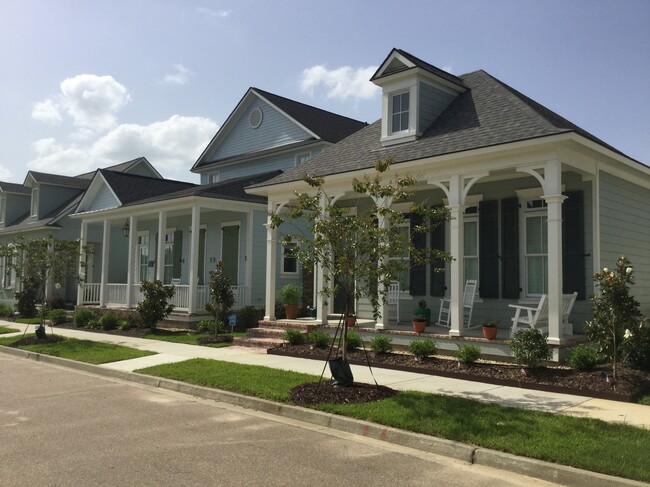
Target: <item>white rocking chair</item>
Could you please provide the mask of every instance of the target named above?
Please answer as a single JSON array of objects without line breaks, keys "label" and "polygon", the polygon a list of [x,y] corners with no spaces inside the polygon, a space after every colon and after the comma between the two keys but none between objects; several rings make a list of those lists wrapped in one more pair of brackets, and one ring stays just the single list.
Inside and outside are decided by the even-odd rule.
[{"label": "white rocking chair", "polygon": [[[477,284],[477,280],[467,280],[465,286],[463,297],[463,306],[464,328],[470,328],[473,309],[473,305],[476,292]],[[450,305],[451,301],[450,298],[442,298],[441,302],[438,320],[438,324],[446,327],[450,327]]]}]

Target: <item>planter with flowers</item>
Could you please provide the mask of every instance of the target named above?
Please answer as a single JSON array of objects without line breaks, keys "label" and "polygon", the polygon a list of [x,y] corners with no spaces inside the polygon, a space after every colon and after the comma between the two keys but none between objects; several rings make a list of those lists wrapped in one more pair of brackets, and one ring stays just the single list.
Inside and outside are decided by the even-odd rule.
[{"label": "planter with flowers", "polygon": [[491,340],[496,339],[498,331],[498,326],[499,322],[494,320],[486,320],[482,325],[482,330],[484,338]]}]

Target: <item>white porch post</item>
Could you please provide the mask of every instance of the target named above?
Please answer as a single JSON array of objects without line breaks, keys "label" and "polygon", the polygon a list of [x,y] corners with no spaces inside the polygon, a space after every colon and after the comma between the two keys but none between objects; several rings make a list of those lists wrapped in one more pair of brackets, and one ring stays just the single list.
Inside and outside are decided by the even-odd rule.
[{"label": "white porch post", "polygon": [[190,240],[189,279],[189,314],[196,314],[197,310],[198,278],[198,270],[199,264],[198,260],[199,252],[199,235],[200,231],[199,227],[200,221],[200,208],[197,204],[192,207],[191,221]]},{"label": "white porch post", "polygon": [[156,279],[164,282],[164,256],[165,242],[166,220],[166,211],[159,211],[158,232],[158,238],[156,254]]},{"label": "white porch post", "polygon": [[109,262],[110,244],[110,221],[104,218],[103,225],[102,254],[102,269],[100,291],[100,307],[105,307],[107,303],[108,291],[107,287],[108,281]]},{"label": "white porch post", "polygon": [[[379,281],[378,286],[380,286],[379,293],[381,297],[379,303],[379,312],[380,314],[375,325],[375,329],[384,329],[388,323],[389,306],[388,301],[388,290],[385,284]],[[374,200],[378,208],[389,208],[392,204],[392,198],[386,198],[382,200]],[[386,230],[388,226],[388,221],[384,215],[378,215],[378,226],[379,230]],[[379,266],[383,265],[388,257],[386,254],[379,257]],[[397,319],[399,322],[399,315]],[[379,243],[381,246],[382,242]]]},{"label": "white porch post", "polygon": [[245,302],[239,305],[252,305],[252,293],[253,271],[253,255],[254,225],[254,211],[248,211],[247,216],[247,232],[246,245],[245,268],[246,279],[245,284]]},{"label": "white porch post", "polygon": [[463,336],[463,322],[464,318],[463,297],[464,290],[462,276],[464,275],[463,248],[464,229],[463,220],[463,207],[459,204],[449,205],[450,213],[450,254],[455,257],[450,266],[451,270],[450,283],[450,318],[451,324],[449,335],[454,336]]},{"label": "white porch post", "polygon": [[[331,302],[334,298],[332,295],[328,300],[322,293],[328,277],[328,270],[323,267],[321,263],[315,266],[315,283],[316,299],[315,303],[316,309],[316,322],[325,325],[328,323],[328,318]],[[320,203],[323,216],[325,216],[326,209],[328,203],[326,194],[322,194]],[[331,258],[331,250],[330,252],[329,258]]]},{"label": "white porch post", "polygon": [[134,267],[135,250],[137,237],[137,217],[130,215],[129,220],[128,254],[127,263],[127,279],[126,302],[126,307],[130,309],[133,305],[133,294],[132,290],[134,283],[135,270]]},{"label": "white porch post", "polygon": [[563,279],[562,260],[562,204],[566,197],[561,194],[561,163],[557,161],[551,161],[546,165],[544,177],[545,181],[543,197],[547,204],[548,271],[548,299],[549,331],[548,344],[559,344],[562,339],[562,283]]},{"label": "white porch post", "polygon": [[87,243],[88,223],[82,220],[80,231],[80,254],[79,269],[78,271],[81,278],[79,281],[77,297],[77,305],[80,306],[84,304],[84,285],[87,280],[88,271],[85,266],[86,258],[85,247]]},{"label": "white porch post", "polygon": [[[266,253],[266,276],[267,282],[265,300],[265,312],[264,321],[275,321],[275,304],[276,282],[276,265],[277,251],[276,246],[277,230],[271,226],[270,215],[265,226],[267,230]],[[275,208],[273,204],[269,201],[269,209]]]}]

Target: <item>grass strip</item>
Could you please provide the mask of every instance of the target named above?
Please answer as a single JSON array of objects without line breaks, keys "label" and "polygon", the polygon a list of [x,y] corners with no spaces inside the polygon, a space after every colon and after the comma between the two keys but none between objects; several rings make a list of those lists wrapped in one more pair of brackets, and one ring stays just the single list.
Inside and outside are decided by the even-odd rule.
[{"label": "grass strip", "polygon": [[[625,425],[608,423],[598,420],[573,417],[479,402],[463,398],[407,391],[390,398],[370,403],[342,405],[322,404],[317,409],[401,429],[448,439],[523,456],[630,479],[650,481],[650,464],[647,457],[650,446],[650,431]],[[318,380],[316,376],[258,366],[246,365],[203,359],[191,360],[141,369],[137,372],[282,402],[290,402],[290,390],[297,385]]]},{"label": "grass strip", "polygon": [[[183,344],[197,345],[197,340],[204,337],[212,336],[214,334],[208,333],[182,332],[174,332],[162,330],[158,330],[154,332],[146,334],[143,338]],[[232,345],[232,343],[225,342],[223,343],[218,343],[203,345],[218,348]],[[238,337],[245,336],[246,334],[242,332],[237,332],[233,333],[224,334],[229,336]]]},{"label": "grass strip", "polygon": [[[64,340],[56,343],[38,344],[28,345],[17,347],[21,349],[96,365],[101,364],[143,357],[155,354],[155,352],[147,351],[119,345],[65,337]],[[0,345],[10,346],[21,337],[10,337],[0,338]],[[33,334],[29,334],[25,337],[33,337]]]},{"label": "grass strip", "polygon": [[8,333],[19,332],[20,330],[12,328],[1,326],[0,327],[0,334],[4,334]]}]

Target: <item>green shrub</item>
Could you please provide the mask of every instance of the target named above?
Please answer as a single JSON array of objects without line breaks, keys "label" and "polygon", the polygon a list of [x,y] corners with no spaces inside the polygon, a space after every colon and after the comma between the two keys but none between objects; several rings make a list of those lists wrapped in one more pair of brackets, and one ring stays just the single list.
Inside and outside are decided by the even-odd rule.
[{"label": "green shrub", "polygon": [[360,335],[356,332],[352,331],[348,331],[347,338],[347,351],[351,351],[362,346],[362,341]]},{"label": "green shrub", "polygon": [[21,316],[27,318],[32,318],[37,316],[37,311],[36,302],[38,294],[38,282],[32,278],[27,278],[23,284],[23,290],[15,293],[14,295],[16,299],[16,309]]},{"label": "green shrub", "polygon": [[572,348],[568,361],[569,364],[574,368],[578,370],[585,371],[594,369],[597,364],[601,362],[601,355],[599,351],[596,347],[584,344],[580,344]]},{"label": "green shrub", "polygon": [[68,321],[68,316],[66,310],[62,309],[53,309],[48,312],[47,317],[53,324],[59,324],[64,323]]},{"label": "green shrub", "polygon": [[304,341],[304,334],[299,330],[290,328],[285,330],[285,340],[291,345],[301,345]]},{"label": "green shrub", "polygon": [[252,306],[246,306],[236,311],[237,321],[237,328],[244,330],[253,327],[257,327],[259,321],[263,319],[264,314],[264,310],[256,308]]},{"label": "green shrub", "polygon": [[175,296],[175,287],[172,285],[165,285],[159,280],[153,281],[145,281],[141,283],[140,290],[145,297],[137,304],[137,311],[144,326],[153,330],[156,326],[157,322],[163,320],[175,307],[168,302]]},{"label": "green shrub", "polygon": [[12,317],[14,313],[13,307],[9,305],[2,303],[0,303],[0,316],[3,317]]},{"label": "green shrub", "polygon": [[281,288],[278,295],[280,300],[282,304],[287,305],[298,304],[302,295],[302,287],[295,283],[288,283]]},{"label": "green shrub", "polygon": [[308,339],[310,344],[311,344],[316,348],[326,348],[330,343],[332,339],[328,333],[324,331],[320,330],[314,330],[308,334]]},{"label": "green shrub", "polygon": [[481,354],[481,347],[474,345],[467,344],[462,347],[459,346],[457,351],[454,354],[462,363],[467,364],[472,364],[476,362],[480,358]]},{"label": "green shrub", "polygon": [[100,328],[101,325],[100,324],[99,320],[98,320],[94,318],[92,319],[90,319],[87,324],[88,328],[95,329]]},{"label": "green shrub", "polygon": [[437,351],[437,346],[433,340],[428,339],[426,340],[413,340],[409,345],[409,350],[412,355],[416,358],[421,360],[422,359],[435,355]]},{"label": "green shrub", "polygon": [[390,353],[393,349],[392,343],[392,339],[388,337],[379,335],[380,336],[373,337],[370,342],[370,348],[374,351],[378,353]]},{"label": "green shrub", "polygon": [[117,316],[114,312],[107,312],[102,315],[99,320],[100,327],[104,330],[114,330],[118,328],[119,320]]},{"label": "green shrub", "polygon": [[510,344],[510,348],[514,358],[518,364],[528,367],[537,367],[542,361],[549,360],[552,354],[548,347],[547,339],[539,330],[532,328],[526,329],[519,329],[515,334]]},{"label": "green shrub", "polygon": [[95,318],[95,314],[93,310],[86,308],[78,308],[75,313],[73,318],[74,322],[78,327],[82,327],[88,325],[90,321]]},{"label": "green shrub", "polygon": [[197,323],[197,331],[200,333],[211,333],[216,334],[221,329],[220,324],[213,320],[203,320]]},{"label": "green shrub", "polygon": [[133,326],[133,324],[127,320],[123,319],[119,319],[118,322],[118,326],[120,330],[128,330],[132,328]]}]

